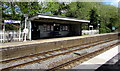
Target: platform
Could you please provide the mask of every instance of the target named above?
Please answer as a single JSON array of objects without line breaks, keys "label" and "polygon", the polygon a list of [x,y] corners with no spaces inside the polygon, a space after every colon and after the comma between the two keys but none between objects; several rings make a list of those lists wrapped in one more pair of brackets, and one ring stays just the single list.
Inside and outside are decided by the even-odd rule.
[{"label": "platform", "polygon": [[35,40],[23,42],[16,42],[6,43],[0,44],[0,57],[1,55],[0,60],[1,60],[13,58],[24,56],[27,56],[32,54],[36,54],[49,51],[58,50],[58,49],[71,47],[80,46],[84,44],[84,45],[97,42],[109,40],[111,41],[113,40],[117,40],[118,38],[118,34],[116,33],[109,33],[105,34],[101,34],[93,35],[79,36],[65,37],[57,38],[45,39]]},{"label": "platform", "polygon": [[[71,69],[81,70],[79,69],[84,70],[89,70],[93,71],[97,69],[104,64],[106,64],[106,62],[113,58],[115,56],[119,53],[120,53],[119,49],[120,45],[116,46],[113,48],[97,56],[96,56],[93,58],[87,61],[86,61],[79,65]],[[117,61],[118,61],[118,60],[117,59]]]},{"label": "platform", "polygon": [[9,47],[20,46],[25,45],[36,44],[48,42],[54,42],[58,41],[69,40],[81,38],[87,37],[89,36],[74,36],[72,37],[65,37],[57,38],[43,39],[36,40],[28,41],[30,40],[23,42],[25,41],[21,42],[16,42],[4,43],[0,43],[0,48]]},{"label": "platform", "polygon": [[108,70],[112,71],[116,71],[120,70],[120,53],[117,54],[117,55],[108,61],[96,70],[97,71]]},{"label": "platform", "polygon": [[35,40],[22,42],[14,42],[4,43],[0,43],[0,48],[11,47],[21,46],[24,45],[37,44],[43,43],[48,42],[46,43],[51,42],[62,41],[67,40],[80,39],[80,38],[93,37],[98,36],[112,34],[116,34],[114,33],[109,33],[105,34],[100,34],[92,35],[78,36],[64,37],[57,38],[43,39]]}]

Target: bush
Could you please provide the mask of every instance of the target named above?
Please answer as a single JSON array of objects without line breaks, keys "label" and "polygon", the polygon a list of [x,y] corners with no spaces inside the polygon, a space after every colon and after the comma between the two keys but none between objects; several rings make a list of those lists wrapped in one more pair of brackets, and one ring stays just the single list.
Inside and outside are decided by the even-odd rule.
[{"label": "bush", "polygon": [[107,27],[103,27],[101,28],[100,29],[100,33],[110,33],[111,31],[111,29]]},{"label": "bush", "polygon": [[107,27],[106,28],[106,33],[110,33],[111,31],[111,29]]}]

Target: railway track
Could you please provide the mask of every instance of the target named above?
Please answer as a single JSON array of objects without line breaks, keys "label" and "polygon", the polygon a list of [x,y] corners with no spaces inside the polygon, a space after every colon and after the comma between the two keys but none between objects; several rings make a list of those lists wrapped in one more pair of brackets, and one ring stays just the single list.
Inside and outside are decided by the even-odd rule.
[{"label": "railway track", "polygon": [[[85,44],[79,45],[72,47],[62,48],[49,51],[35,54],[30,55],[21,57],[14,58],[0,61],[0,63],[7,63],[13,61],[24,59],[30,57],[34,57],[40,55],[49,54],[54,52],[61,51],[74,48],[79,47],[81,46],[90,44],[91,43],[87,43]],[[115,39],[110,39],[112,40],[102,41],[103,42],[98,41],[93,42],[93,43],[97,43],[98,42],[98,44],[96,45],[108,42],[113,40]],[[95,46],[94,44],[93,46]]]},{"label": "railway track", "polygon": [[[113,39],[99,42],[99,41],[94,42],[95,43],[90,45],[90,46],[86,46],[81,48],[77,48],[78,46],[75,46],[75,47],[61,48],[61,49],[57,49],[58,50],[48,51],[48,52],[43,52],[43,53],[35,54],[36,55],[24,56],[25,57],[15,58],[16,59],[4,60],[4,61],[2,61],[0,63],[5,64],[10,62],[18,61],[19,60],[27,58],[36,57],[36,56],[45,55],[47,54],[47,55],[55,52],[58,52],[58,51],[64,51],[64,50],[73,49],[74,50],[66,51],[61,53],[55,54],[55,55],[50,55],[50,56],[47,56],[39,59],[33,60],[28,62],[21,63],[16,65],[8,66],[8,67],[2,68],[2,70],[9,70],[9,69],[12,69],[16,67],[21,67],[21,66],[24,66],[29,64],[35,63],[35,62],[43,61],[43,60],[46,60],[50,58],[56,57],[56,56],[64,55],[69,53],[75,52],[75,51],[83,50],[84,49],[90,48],[94,46],[99,45],[104,43],[112,41]],[[83,45],[87,45],[87,44],[80,45],[83,46]],[[97,44],[95,44],[96,42],[98,42]],[[76,48],[76,49],[73,49],[73,48]],[[80,46],[79,46],[80,47]]]},{"label": "railway track", "polygon": [[117,43],[111,44],[112,45],[105,46],[100,49],[90,53],[87,53],[77,58],[72,60],[59,65],[54,67],[47,70],[45,71],[54,71],[58,70],[59,71],[61,69],[67,69],[65,68],[70,69],[70,64],[72,68],[73,65],[71,65],[79,62],[80,64],[82,59],[83,60],[86,58],[91,58],[101,53],[102,52],[103,52],[115,46],[120,44],[120,42]]}]

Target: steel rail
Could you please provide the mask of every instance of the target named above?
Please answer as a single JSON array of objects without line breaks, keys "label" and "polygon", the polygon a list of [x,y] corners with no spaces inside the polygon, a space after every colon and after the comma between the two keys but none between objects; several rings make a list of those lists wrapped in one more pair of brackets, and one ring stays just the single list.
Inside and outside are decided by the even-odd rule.
[{"label": "steel rail", "polygon": [[[60,48],[60,49],[51,50],[46,52],[38,53],[37,54],[29,55],[28,56],[18,57],[13,59],[8,59],[8,60],[0,61],[0,63],[7,63],[12,61],[17,61],[17,60],[25,59],[25,58],[29,58],[29,57],[35,57],[35,56],[44,55],[44,54],[50,54],[50,53],[57,52],[57,51],[63,51],[63,50],[72,49],[73,48],[79,47],[84,45],[87,45],[91,43],[85,43],[85,44],[84,43],[80,45],[72,46],[72,47]],[[98,41],[94,41],[94,42],[92,42],[91,44],[93,44],[93,43],[101,42],[98,40]],[[114,40],[114,39],[107,40],[107,42]],[[101,40],[102,41],[102,40]],[[104,42],[105,43],[105,42]]]},{"label": "steel rail", "polygon": [[84,59],[90,57],[91,57],[100,53],[101,52],[109,49],[112,48],[112,47],[117,45],[120,44],[120,42],[119,42],[106,46],[102,47],[102,48],[93,52],[85,54],[77,58],[72,60],[59,65],[54,67],[47,70],[45,71],[53,71],[64,68],[65,67],[71,65],[69,64],[74,64],[76,62],[81,61],[79,60]]},{"label": "steel rail", "polygon": [[[67,54],[73,52],[80,50],[87,49],[85,48],[90,48],[97,45],[104,43],[105,43],[105,42],[101,42],[101,43],[90,45],[92,46],[88,46],[81,48],[69,51],[62,53],[61,53],[54,55],[43,58],[31,61],[24,63],[19,64],[7,67],[2,69],[3,70],[14,69],[12,68],[23,66],[37,62],[45,60],[51,58],[58,56]],[[110,40],[109,41],[107,40],[106,42],[109,42]]]}]

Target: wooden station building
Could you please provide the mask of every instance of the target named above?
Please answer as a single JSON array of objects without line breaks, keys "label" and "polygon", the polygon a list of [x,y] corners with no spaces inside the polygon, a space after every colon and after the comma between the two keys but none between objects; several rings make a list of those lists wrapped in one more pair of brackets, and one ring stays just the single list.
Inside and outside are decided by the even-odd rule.
[{"label": "wooden station building", "polygon": [[46,15],[36,15],[34,16],[29,18],[27,22],[27,27],[29,31],[27,37],[27,39],[32,40],[44,38],[58,37],[73,36],[80,36],[82,35],[82,31],[81,27],[82,29],[82,24],[85,23],[90,23],[90,21],[86,20],[81,20],[73,18],[63,17],[54,16]]}]

